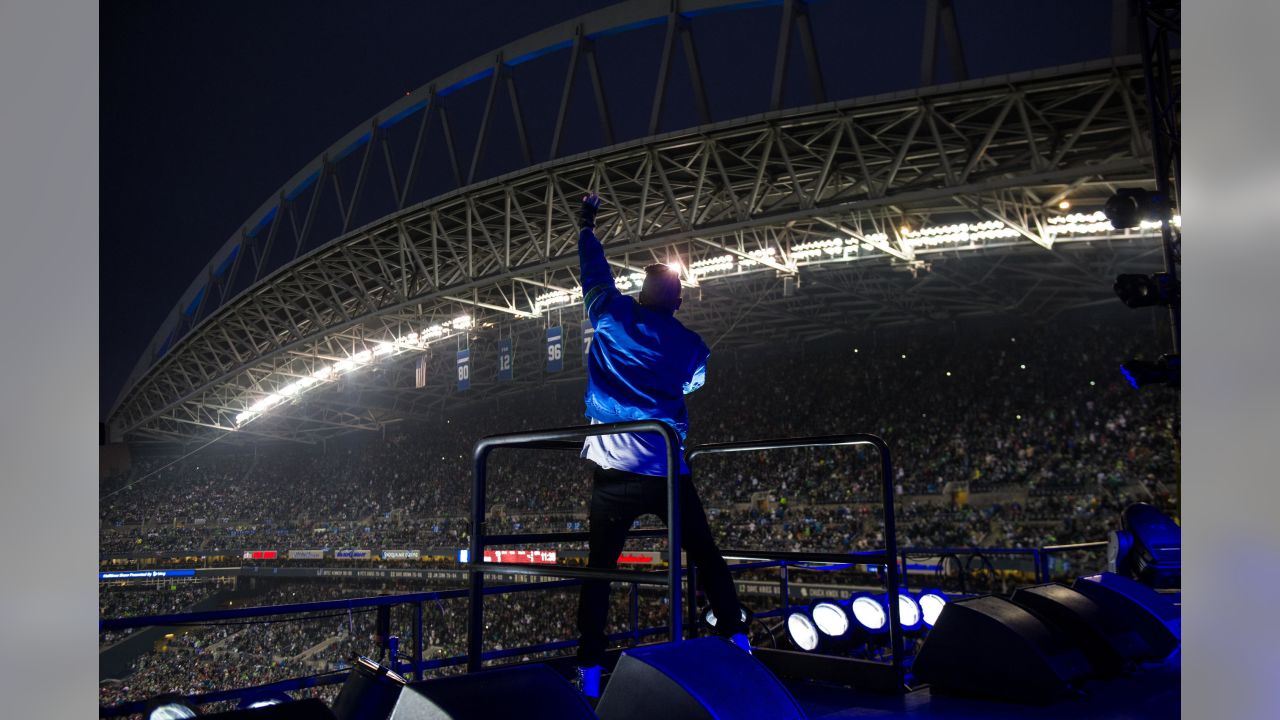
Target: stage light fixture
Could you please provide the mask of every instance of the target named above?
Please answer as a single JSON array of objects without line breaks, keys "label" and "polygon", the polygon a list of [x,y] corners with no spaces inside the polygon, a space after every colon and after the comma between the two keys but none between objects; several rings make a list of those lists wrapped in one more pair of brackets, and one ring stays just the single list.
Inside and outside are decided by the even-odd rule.
[{"label": "stage light fixture", "polygon": [[812,618],[819,631],[828,636],[835,637],[841,637],[847,634],[852,626],[847,612],[837,601],[816,601],[811,610]]},{"label": "stage light fixture", "polygon": [[248,696],[243,699],[239,705],[239,709],[254,709],[292,702],[293,698],[287,694],[282,692],[275,693],[261,693]]},{"label": "stage light fixture", "polygon": [[1135,503],[1126,507],[1122,514],[1122,529],[1108,534],[1108,565],[1111,572],[1136,579],[1151,587],[1162,588],[1178,587],[1180,583],[1181,555],[1181,529],[1170,517],[1148,503]]},{"label": "stage light fixture", "polygon": [[1133,388],[1139,389],[1145,386],[1160,384],[1165,384],[1175,387],[1180,387],[1180,356],[1176,354],[1167,354],[1162,356],[1155,362],[1133,359],[1128,360],[1121,364],[1121,372]]},{"label": "stage light fixture", "polygon": [[1138,188],[1121,188],[1106,202],[1103,212],[1114,228],[1123,229],[1138,227],[1143,220],[1158,220],[1167,219],[1172,215],[1167,199],[1155,192]]},{"label": "stage light fixture", "polygon": [[814,652],[818,650],[820,639],[818,628],[814,622],[805,611],[797,611],[792,613],[787,617],[786,626],[788,637],[794,646],[806,652]]},{"label": "stage light fixture", "polygon": [[916,599],[904,589],[899,591],[899,620],[903,631],[909,633],[919,631],[924,627],[921,607]]},{"label": "stage light fixture", "polygon": [[1131,308],[1138,308],[1159,305],[1168,306],[1177,303],[1180,298],[1180,290],[1177,282],[1164,272],[1151,275],[1135,274],[1119,274],[1112,289],[1125,305]]},{"label": "stage light fixture", "polygon": [[364,656],[358,656],[353,663],[352,669],[332,705],[334,715],[340,720],[362,720],[375,717],[384,718],[389,716],[407,680],[396,672]]},{"label": "stage light fixture", "polygon": [[949,600],[948,596],[938,590],[924,590],[919,595],[918,602],[921,612],[921,618],[925,625],[932,628],[935,624],[943,609]]},{"label": "stage light fixture", "polygon": [[[705,623],[711,628],[715,628],[717,623],[717,619],[713,609],[709,607],[704,614],[703,618]],[[745,609],[740,608],[740,617],[743,622],[747,622],[747,614]]]},{"label": "stage light fixture", "polygon": [[181,720],[198,717],[199,713],[193,705],[189,703],[185,697],[178,694],[170,693],[155,697],[147,703],[145,717],[149,720]]},{"label": "stage light fixture", "polygon": [[887,603],[883,598],[869,593],[856,593],[850,599],[850,612],[856,624],[869,634],[882,634],[888,631],[889,617]]}]

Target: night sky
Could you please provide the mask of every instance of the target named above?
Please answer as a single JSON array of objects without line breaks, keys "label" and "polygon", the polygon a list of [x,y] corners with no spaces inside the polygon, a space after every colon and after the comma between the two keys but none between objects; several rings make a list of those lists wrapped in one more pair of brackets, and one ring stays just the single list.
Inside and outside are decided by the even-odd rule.
[{"label": "night sky", "polygon": [[[229,236],[297,171],[336,140],[409,91],[452,68],[528,34],[614,3],[605,0],[520,0],[453,2],[220,1],[211,3],[133,0],[103,4],[101,11],[101,192],[100,419],[104,419],[136,361],[180,295]],[[1017,0],[957,0],[956,7],[971,77],[1075,62],[1108,54],[1110,1],[1025,3]],[[863,68],[855,86],[840,87],[841,78],[827,77],[830,96],[836,98],[908,88],[918,79],[920,18],[924,3],[851,0],[841,5],[850,33],[829,26],[814,28],[823,58],[840,52]],[[737,62],[729,34],[698,41],[700,58],[709,76],[713,65]],[[709,88],[714,115],[718,98],[731,99],[740,88]],[[668,93],[674,117],[691,114],[678,93]],[[560,79],[569,53],[549,61]],[[544,89],[558,102],[561,79]],[[531,101],[535,88],[521,87],[523,105]],[[636,95],[651,101],[652,84]]]}]

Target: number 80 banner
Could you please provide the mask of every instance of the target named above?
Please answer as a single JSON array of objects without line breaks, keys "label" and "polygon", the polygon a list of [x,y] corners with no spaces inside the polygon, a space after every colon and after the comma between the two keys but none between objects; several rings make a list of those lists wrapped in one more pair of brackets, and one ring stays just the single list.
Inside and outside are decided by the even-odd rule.
[{"label": "number 80 banner", "polygon": [[459,391],[464,391],[468,389],[470,384],[469,371],[469,350],[462,350],[457,353],[457,386]]},{"label": "number 80 banner", "polygon": [[560,372],[563,368],[563,331],[561,327],[553,327],[547,329],[547,372]]}]

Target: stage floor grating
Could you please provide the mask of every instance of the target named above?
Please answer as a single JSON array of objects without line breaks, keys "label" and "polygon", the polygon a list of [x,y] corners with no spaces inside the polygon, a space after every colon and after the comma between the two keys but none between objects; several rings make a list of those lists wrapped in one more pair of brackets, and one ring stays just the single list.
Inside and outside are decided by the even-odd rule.
[{"label": "stage floor grating", "polygon": [[902,696],[891,696],[814,682],[789,680],[783,681],[811,720],[840,720],[858,718],[941,718],[951,720],[1024,718],[1031,717],[1047,720],[1077,720],[1085,718],[1101,720],[1145,720],[1153,718],[1178,718],[1180,713],[1180,650],[1159,666],[1148,665],[1130,675],[1103,681],[1089,681],[1082,686],[1080,695],[1045,706],[1023,705],[933,693],[927,688]]}]

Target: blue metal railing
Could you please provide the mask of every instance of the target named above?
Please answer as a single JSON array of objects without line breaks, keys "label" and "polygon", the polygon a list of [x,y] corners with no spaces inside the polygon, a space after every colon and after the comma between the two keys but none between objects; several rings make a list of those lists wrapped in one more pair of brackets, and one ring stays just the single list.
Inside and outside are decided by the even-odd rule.
[{"label": "blue metal railing", "polygon": [[[681,544],[679,491],[680,440],[671,426],[655,419],[504,434],[483,438],[475,445],[472,508],[472,527],[470,537],[470,595],[468,633],[468,672],[480,671],[482,662],[484,573],[555,576],[663,585],[668,587],[670,640],[677,643],[684,638],[681,613]],[[586,437],[651,431],[661,436],[666,450],[668,564],[666,575],[641,571],[614,571],[592,568],[571,569],[567,568],[484,562],[483,551],[488,545],[527,542],[531,536],[543,542],[589,539],[588,533],[539,533],[535,535],[489,535],[485,533],[487,460],[490,453],[500,447],[529,450],[580,450]],[[637,536],[645,533],[633,530],[628,535]]]}]

